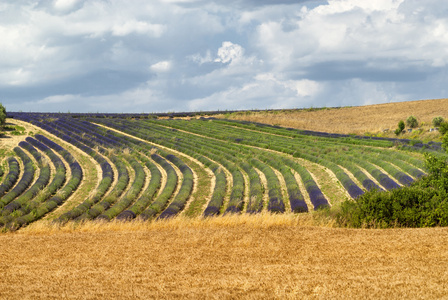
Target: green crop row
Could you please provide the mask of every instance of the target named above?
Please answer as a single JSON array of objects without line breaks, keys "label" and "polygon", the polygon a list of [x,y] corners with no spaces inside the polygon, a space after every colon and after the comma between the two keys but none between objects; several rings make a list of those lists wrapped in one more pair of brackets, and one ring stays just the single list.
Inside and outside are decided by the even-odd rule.
[{"label": "green crop row", "polygon": [[127,161],[131,166],[134,171],[135,177],[132,183],[130,188],[123,197],[104,212],[98,216],[98,219],[110,220],[116,216],[132,204],[136,200],[142,189],[145,183],[146,178],[146,174],[143,168],[140,163],[132,157],[126,157]]},{"label": "green crop row", "polygon": [[162,191],[155,200],[151,203],[147,209],[142,212],[139,216],[140,219],[146,220],[155,218],[166,206],[169,200],[174,193],[178,183],[178,177],[174,169],[165,159],[160,156],[156,154],[152,154],[151,158],[164,169],[167,175],[167,180],[165,186]]},{"label": "green crop row", "polygon": [[160,188],[162,175],[160,171],[155,164],[148,159],[145,155],[141,154],[137,154],[139,159],[147,168],[150,172],[151,178],[147,188],[146,189],[129,209],[122,212],[118,214],[117,219],[124,220],[134,219],[138,215],[143,212],[144,208],[145,210],[151,202],[154,196]]},{"label": "green crop row", "polygon": [[111,159],[117,169],[118,176],[116,184],[112,188],[109,194],[104,197],[101,201],[94,205],[84,214],[79,217],[80,220],[87,219],[93,219],[101,214],[115,203],[120,195],[122,195],[129,183],[129,174],[125,163],[120,159],[112,155]]}]

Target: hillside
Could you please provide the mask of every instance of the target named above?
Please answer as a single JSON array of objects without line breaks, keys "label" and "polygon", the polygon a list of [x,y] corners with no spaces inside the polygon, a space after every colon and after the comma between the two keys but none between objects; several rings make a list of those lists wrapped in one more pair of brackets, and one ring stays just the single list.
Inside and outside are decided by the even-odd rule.
[{"label": "hillside", "polygon": [[[3,278],[0,282],[0,298],[14,299],[105,298],[127,299],[218,298],[223,299],[246,298],[288,299],[305,298],[440,298],[447,294],[446,275],[448,248],[444,242],[448,231],[443,228],[373,230],[336,228],[336,221],[331,216],[343,201],[356,198],[371,189],[392,190],[411,184],[426,174],[423,152],[428,151],[444,157],[439,144],[311,133],[231,119],[237,117],[263,117],[263,113],[240,113],[223,118],[161,118],[120,115],[113,116],[33,113],[11,113],[7,137],[0,138],[0,226],[5,233],[0,234],[0,268]],[[350,111],[354,121],[366,107],[309,111],[268,113],[286,120],[294,120],[297,114],[310,115]],[[382,112],[384,118],[393,118],[390,108]],[[330,128],[311,127],[306,129],[331,132]]]},{"label": "hillside", "polygon": [[[220,117],[238,120],[244,120],[307,130],[346,134],[356,134],[363,135],[367,133],[389,137],[395,136],[393,132],[397,127],[399,120],[405,120],[411,115],[415,116],[424,132],[421,134],[411,133],[407,133],[402,137],[409,138],[416,137],[420,138],[437,140],[439,136],[438,132],[430,133],[427,131],[433,127],[432,119],[441,115],[444,119],[448,119],[448,99],[439,99],[437,100],[426,100],[403,102],[398,102],[383,104],[352,107],[330,108],[316,109],[249,112],[239,112],[220,116]],[[384,130],[389,130],[385,134]]]}]

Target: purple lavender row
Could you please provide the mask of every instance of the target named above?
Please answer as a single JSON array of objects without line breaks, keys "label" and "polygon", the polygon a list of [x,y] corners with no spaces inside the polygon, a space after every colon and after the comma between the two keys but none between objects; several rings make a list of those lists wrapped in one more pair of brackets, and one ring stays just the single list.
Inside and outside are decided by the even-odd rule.
[{"label": "purple lavender row", "polygon": [[36,140],[28,136],[25,141],[28,143],[21,142],[21,146],[25,148],[37,158],[41,159],[40,155],[35,148],[39,149],[49,157],[54,165],[56,171],[52,181],[48,184],[50,177],[50,167],[46,165],[40,168],[40,174],[35,184],[32,185],[28,191],[13,201],[6,205],[2,213],[3,216],[0,221],[3,224],[12,222],[17,218],[27,214],[39,207],[42,203],[46,201],[59,190],[66,180],[66,168],[62,161],[50,148]]},{"label": "purple lavender row", "polygon": [[31,184],[34,178],[35,172],[32,160],[30,158],[21,148],[15,146],[14,151],[21,159],[24,165],[24,171],[21,178],[15,187],[0,199],[0,210],[2,208],[24,192]]},{"label": "purple lavender row", "polygon": [[179,168],[183,176],[182,184],[177,194],[169,206],[160,214],[159,218],[161,219],[174,217],[176,215],[184,208],[193,188],[194,182],[193,173],[191,169],[181,160],[173,155],[170,154],[165,157]]},{"label": "purple lavender row", "polygon": [[[42,199],[37,198],[32,201],[26,206],[21,208],[18,215],[22,215],[8,223],[7,227],[13,230],[17,229],[42,217],[49,212],[53,211],[58,206],[62,204],[78,187],[82,179],[82,170],[79,164],[73,159],[65,160],[70,164],[71,176],[69,180],[65,182],[65,184],[56,194],[52,196],[54,192],[54,188],[60,184],[62,178],[65,177],[62,173],[62,169],[57,172],[53,181],[49,186],[49,187],[42,196]],[[57,149],[60,154],[64,154],[63,157],[72,157],[67,151],[52,141],[42,136],[38,136],[44,145],[46,141],[48,146]],[[44,149],[41,145],[40,147]]]},{"label": "purple lavender row", "polygon": [[[51,133],[78,148],[87,154],[91,156],[100,164],[102,170],[103,178],[108,178],[110,177],[113,181],[113,174],[112,169],[109,163],[100,155],[90,147],[86,146],[83,142],[88,142],[85,140],[83,140],[78,136],[71,132],[65,127],[58,126],[50,122],[46,123],[40,122],[37,118],[35,119],[29,118],[28,121],[33,124]],[[78,131],[81,135],[83,133]]]},{"label": "purple lavender row", "polygon": [[296,171],[300,176],[310,198],[310,200],[315,210],[321,209],[329,206],[329,203],[307,169],[291,160],[287,158],[283,158],[283,162],[288,166]]},{"label": "purple lavender row", "polygon": [[396,189],[394,188],[399,188],[400,186],[388,176],[377,169],[376,169],[371,173],[373,177],[375,177],[382,186],[387,190]]},{"label": "purple lavender row", "polygon": [[[92,219],[100,216],[103,219],[108,219],[112,218],[121,211],[120,208],[126,208],[134,199],[137,196],[135,191],[140,191],[144,180],[145,175],[142,168],[140,173],[136,171],[136,174],[141,174],[138,176],[143,178],[137,178],[132,184],[132,188],[118,203],[117,200],[120,196],[129,182],[129,177],[125,165],[119,160],[114,157],[111,157],[118,170],[118,180],[117,184],[108,196],[100,202],[92,207],[84,214],[79,218],[86,219]],[[70,125],[74,128],[88,134],[92,141],[107,148],[115,148],[122,147],[122,140],[118,141],[116,137],[110,138],[97,131],[104,131],[98,126],[87,122],[70,120]],[[61,126],[68,126],[66,120],[60,120]],[[134,159],[129,158],[130,165],[135,165]]]},{"label": "purple lavender row", "polygon": [[26,115],[26,121],[32,123],[57,136],[78,148],[94,158],[100,165],[102,170],[102,180],[96,189],[96,193],[92,197],[86,200],[74,209],[63,215],[57,220],[64,222],[78,217],[90,208],[93,204],[98,202],[110,187],[113,180],[113,173],[110,164],[99,154],[88,145],[94,146],[92,143],[85,139],[81,138],[82,133],[78,129],[78,134],[75,134],[76,130],[71,131],[70,129],[65,126],[61,126],[61,124],[55,124],[55,122],[41,122],[38,115]]},{"label": "purple lavender row", "polygon": [[84,122],[72,120],[60,120],[60,122],[66,126],[70,126],[84,133],[89,135],[94,141],[103,146],[117,148],[121,148],[122,146],[120,142],[110,138],[108,136],[98,132],[99,127],[98,126],[88,122]]},{"label": "purple lavender row", "polygon": [[8,191],[12,188],[17,181],[19,177],[20,173],[20,166],[17,160],[13,157],[9,157],[7,160],[8,164],[8,172],[0,186],[0,198]]},{"label": "purple lavender row", "polygon": [[11,220],[6,217],[26,204],[45,188],[48,184],[50,180],[51,174],[51,170],[49,165],[47,164],[44,165],[42,156],[32,145],[24,141],[19,142],[19,146],[26,150],[33,155],[37,162],[40,170],[39,175],[36,181],[22,194],[4,206],[1,212],[2,218],[0,218],[0,225],[4,225]]}]

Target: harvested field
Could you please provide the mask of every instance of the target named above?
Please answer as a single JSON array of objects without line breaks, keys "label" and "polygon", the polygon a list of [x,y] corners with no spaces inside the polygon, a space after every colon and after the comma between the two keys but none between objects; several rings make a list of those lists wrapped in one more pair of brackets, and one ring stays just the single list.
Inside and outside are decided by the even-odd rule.
[{"label": "harvested field", "polygon": [[0,283],[0,297],[8,299],[53,299],[70,298],[145,299],[149,298],[232,299],[238,298],[253,299],[295,299],[299,298],[318,299],[345,299],[349,298],[384,299],[402,298],[439,299],[447,296],[448,264],[447,228],[422,229],[358,230],[321,227],[303,225],[296,219],[276,216],[250,217],[233,217],[200,222],[173,220],[145,225],[139,224],[129,225],[106,224],[103,228],[87,225],[74,231],[68,229],[57,231],[29,229],[19,234],[7,234],[0,236],[0,269],[3,277]]},{"label": "harvested field", "polygon": [[[387,136],[394,136],[393,132],[397,127],[399,120],[406,120],[409,116],[414,115],[420,123],[422,128],[426,130],[432,127],[432,119],[439,116],[448,119],[448,99],[438,99],[436,100],[426,100],[392,103],[354,107],[333,108],[313,110],[290,110],[267,112],[246,113],[244,112],[227,115],[224,117],[232,119],[252,121],[301,129],[344,134],[381,133],[388,128]],[[437,136],[436,132],[427,136]]]}]

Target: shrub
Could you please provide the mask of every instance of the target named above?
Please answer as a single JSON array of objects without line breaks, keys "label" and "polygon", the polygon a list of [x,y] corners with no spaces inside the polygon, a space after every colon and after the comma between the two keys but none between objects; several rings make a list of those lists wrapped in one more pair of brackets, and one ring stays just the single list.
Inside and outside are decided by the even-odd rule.
[{"label": "shrub", "polygon": [[448,134],[446,134],[443,136],[442,143],[442,147],[447,153],[448,151]]},{"label": "shrub", "polygon": [[3,126],[5,124],[6,120],[6,110],[4,106],[3,106],[1,102],[0,105],[0,126]]},{"label": "shrub", "polygon": [[337,215],[337,219],[340,224],[352,227],[379,227],[383,228],[396,226],[409,227],[448,226],[448,162],[446,157],[437,157],[433,155],[427,154],[426,159],[427,169],[429,174],[413,184],[409,187],[405,187],[384,192],[380,192],[375,190],[367,192],[363,195],[353,201],[346,201],[341,204],[341,210]]},{"label": "shrub", "polygon": [[443,135],[445,135],[448,131],[448,122],[446,121],[442,121],[444,122],[441,122],[439,129],[440,133]]},{"label": "shrub", "polygon": [[398,124],[398,128],[395,131],[395,133],[397,136],[402,133],[402,132],[405,128],[405,124],[403,120],[400,120]]},{"label": "shrub", "polygon": [[0,136],[2,135],[3,131],[2,129],[6,122],[6,111],[3,105],[0,102]]},{"label": "shrub", "polygon": [[418,127],[418,123],[417,119],[413,116],[412,115],[408,117],[406,121],[407,126],[411,128],[415,128]]},{"label": "shrub", "polygon": [[435,127],[436,127],[440,126],[443,121],[444,121],[443,117],[439,117],[441,116],[433,118],[432,123]]}]

